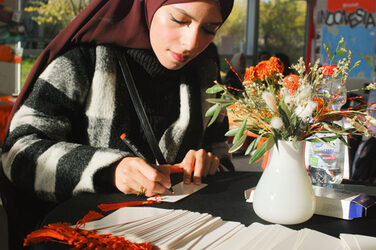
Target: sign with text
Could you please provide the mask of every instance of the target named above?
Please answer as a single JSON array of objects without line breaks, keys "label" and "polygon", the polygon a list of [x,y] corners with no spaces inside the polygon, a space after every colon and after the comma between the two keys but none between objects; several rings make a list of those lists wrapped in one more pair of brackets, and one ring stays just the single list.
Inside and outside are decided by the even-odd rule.
[{"label": "sign with text", "polygon": [[347,12],[353,12],[358,9],[360,8],[365,10],[368,12],[374,12],[375,10],[375,1],[373,0],[355,0],[357,1],[351,0],[328,0],[328,5],[327,7],[330,12],[335,12],[337,11],[344,10]]}]

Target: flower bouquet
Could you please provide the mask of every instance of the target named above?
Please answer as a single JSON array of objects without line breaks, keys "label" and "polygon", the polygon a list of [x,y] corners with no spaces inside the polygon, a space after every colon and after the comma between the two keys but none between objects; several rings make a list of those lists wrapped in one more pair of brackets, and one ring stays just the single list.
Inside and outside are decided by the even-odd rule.
[{"label": "flower bouquet", "polygon": [[[214,86],[207,89],[207,93],[220,95],[220,98],[213,98],[206,100],[214,105],[205,112],[207,117],[212,117],[210,124],[215,120],[223,108],[227,108],[228,115],[234,117],[234,122],[239,125],[227,132],[225,136],[234,136],[233,145],[230,149],[231,153],[242,147],[248,135],[253,135],[257,138],[250,143],[245,153],[247,155],[251,154],[250,163],[257,161],[268,149],[282,141],[291,141],[295,143],[301,141],[322,142],[326,143],[339,138],[343,143],[347,145],[345,137],[352,134],[365,135],[371,135],[368,124],[376,125],[376,120],[367,114],[367,107],[336,110],[333,105],[343,94],[340,90],[345,88],[345,83],[351,70],[360,63],[356,62],[350,69],[351,51],[345,49],[343,38],[339,41],[334,53],[330,53],[329,49],[325,46],[331,66],[334,56],[342,56],[334,67],[321,66],[319,58],[313,65],[309,64],[307,69],[301,57],[298,62],[290,67],[297,73],[283,76],[284,65],[278,58],[272,57],[266,61],[262,61],[255,66],[247,67],[244,79],[240,79],[243,89],[237,89],[215,82]],[[337,93],[323,94],[321,90],[335,81],[340,83]],[[351,126],[345,126],[337,121],[342,120]],[[374,88],[374,83],[367,88]],[[330,68],[331,74],[326,73]]]},{"label": "flower bouquet", "polygon": [[[351,51],[346,50],[342,38],[333,54],[329,53],[329,49],[325,47],[331,65],[321,65],[319,60],[307,67],[302,58],[295,64],[290,67],[297,73],[283,76],[284,66],[278,58],[272,57],[266,61],[262,61],[255,66],[247,68],[244,79],[240,79],[242,86],[238,89],[215,82],[215,85],[206,91],[210,94],[217,94],[217,98],[207,99],[214,105],[207,110],[206,116],[211,118],[209,125],[216,119],[222,109],[226,108],[229,116],[234,117],[234,121],[237,125],[225,134],[234,137],[230,153],[238,150],[244,143],[249,135],[256,137],[249,145],[244,154],[250,155],[250,164],[259,159],[266,151],[270,150],[267,166],[256,187],[253,197],[253,208],[255,213],[263,219],[273,223],[286,224],[294,224],[301,223],[309,219],[314,213],[316,204],[311,182],[308,176],[304,161],[303,153],[305,141],[324,143],[329,145],[333,141],[338,139],[347,145],[346,136],[354,134],[363,135],[372,135],[368,125],[376,125],[376,121],[373,117],[368,115],[366,106],[354,108],[340,109],[346,100],[345,85],[349,72],[360,63],[356,62],[350,69]],[[336,65],[332,64],[334,56],[341,56]],[[371,84],[368,88],[373,88],[375,84]]]}]

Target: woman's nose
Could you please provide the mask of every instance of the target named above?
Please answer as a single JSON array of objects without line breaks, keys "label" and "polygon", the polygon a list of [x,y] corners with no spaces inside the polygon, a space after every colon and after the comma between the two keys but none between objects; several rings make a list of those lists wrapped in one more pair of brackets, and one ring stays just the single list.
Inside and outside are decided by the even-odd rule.
[{"label": "woman's nose", "polygon": [[200,40],[199,42],[200,37],[199,28],[193,27],[188,27],[184,30],[184,34],[182,37],[182,42],[184,49],[184,50],[191,51],[196,50],[199,45]]}]

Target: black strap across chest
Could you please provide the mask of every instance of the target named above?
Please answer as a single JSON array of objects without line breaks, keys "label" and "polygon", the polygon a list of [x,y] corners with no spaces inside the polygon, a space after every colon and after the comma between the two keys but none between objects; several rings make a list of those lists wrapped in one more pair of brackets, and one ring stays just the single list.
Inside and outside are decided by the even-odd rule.
[{"label": "black strap across chest", "polygon": [[136,111],[137,115],[139,119],[149,145],[156,160],[158,164],[165,164],[167,163],[161,151],[147,116],[144,108],[141,102],[141,99],[135,85],[133,77],[130,71],[129,66],[124,56],[122,51],[119,49],[116,54],[119,64],[123,77],[128,89],[131,99]]}]

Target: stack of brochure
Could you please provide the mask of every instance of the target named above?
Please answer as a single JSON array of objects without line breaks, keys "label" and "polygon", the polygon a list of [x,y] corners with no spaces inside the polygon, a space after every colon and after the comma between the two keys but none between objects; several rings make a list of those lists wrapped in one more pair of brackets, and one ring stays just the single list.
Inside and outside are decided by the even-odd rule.
[{"label": "stack of brochure", "polygon": [[357,249],[352,246],[362,246],[358,249],[371,249],[370,246],[376,246],[376,238],[366,236],[362,236],[347,234],[343,234],[340,239],[320,232],[308,229],[294,230],[288,228],[280,225],[265,225],[256,223],[246,226],[238,222],[224,221],[219,217],[215,217],[209,214],[203,213],[192,212],[185,210],[164,209],[148,207],[126,207],[120,209],[101,219],[87,223],[84,229],[89,230],[96,230],[100,234],[108,234],[122,236],[126,239],[136,243],[147,242],[160,249],[264,249],[288,250],[293,249],[318,249],[322,250],[345,249]]}]

